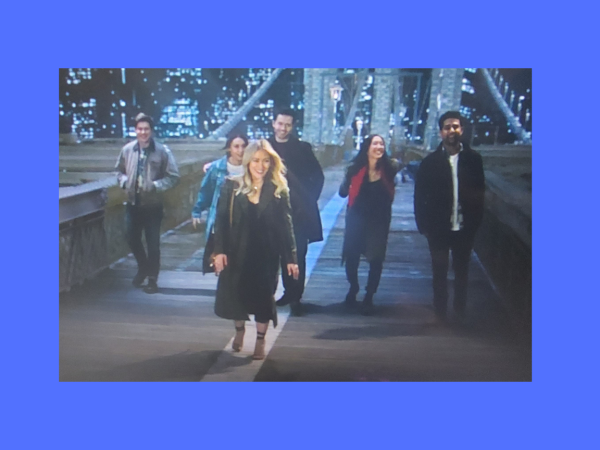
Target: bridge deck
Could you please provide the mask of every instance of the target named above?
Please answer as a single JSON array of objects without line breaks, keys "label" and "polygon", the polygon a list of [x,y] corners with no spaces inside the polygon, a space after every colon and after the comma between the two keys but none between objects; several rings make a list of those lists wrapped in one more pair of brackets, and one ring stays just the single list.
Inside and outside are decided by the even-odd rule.
[{"label": "bridge deck", "polygon": [[[309,276],[304,298],[306,317],[288,317],[288,307],[280,308],[280,325],[267,333],[268,356],[264,362],[251,361],[255,331],[251,323],[247,325],[246,345],[239,355],[229,350],[233,332],[233,324],[214,316],[213,308],[216,277],[199,273],[204,238],[187,223],[162,237],[162,264],[158,294],[149,295],[131,286],[130,281],[135,272],[135,262],[132,255],[115,264],[96,279],[60,296],[60,381],[451,381],[531,381],[531,336],[513,328],[476,257],[472,260],[467,323],[460,324],[450,319],[446,322],[437,322],[431,307],[431,270],[426,240],[416,232],[412,210],[413,182],[398,183],[387,256],[380,288],[375,297],[375,316],[364,317],[342,305],[347,288],[344,271],[340,265],[345,209],[336,194],[342,175],[341,167],[326,170],[326,183],[320,204],[328,237],[325,243],[309,245]],[[365,285],[367,264],[363,262],[360,269],[361,285]]]}]

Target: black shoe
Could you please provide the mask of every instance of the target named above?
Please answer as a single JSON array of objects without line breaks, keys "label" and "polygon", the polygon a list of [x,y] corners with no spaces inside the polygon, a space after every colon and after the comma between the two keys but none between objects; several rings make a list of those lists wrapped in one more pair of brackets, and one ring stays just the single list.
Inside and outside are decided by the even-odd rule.
[{"label": "black shoe", "polygon": [[292,302],[291,298],[287,296],[284,294],[280,299],[276,301],[276,306],[278,307],[285,306],[291,303]]},{"label": "black shoe", "polygon": [[141,287],[146,277],[147,276],[140,271],[138,271],[136,275],[134,277],[132,281],[132,285],[137,288]]},{"label": "black shoe", "polygon": [[148,280],[148,284],[144,287],[143,291],[149,294],[153,294],[158,292],[158,288],[156,279],[154,278],[149,278]]},{"label": "black shoe", "polygon": [[304,310],[303,312],[302,304],[298,301],[299,302],[294,302],[290,303],[290,315],[294,317],[300,317],[304,315]]},{"label": "black shoe", "polygon": [[372,315],[374,311],[373,302],[373,294],[369,294],[367,293],[364,298],[362,303],[362,307],[361,314],[367,316],[368,316]]},{"label": "black shoe", "polygon": [[356,295],[357,297],[357,290],[350,288],[345,298],[345,299],[344,303],[349,306],[354,306],[357,302]]}]

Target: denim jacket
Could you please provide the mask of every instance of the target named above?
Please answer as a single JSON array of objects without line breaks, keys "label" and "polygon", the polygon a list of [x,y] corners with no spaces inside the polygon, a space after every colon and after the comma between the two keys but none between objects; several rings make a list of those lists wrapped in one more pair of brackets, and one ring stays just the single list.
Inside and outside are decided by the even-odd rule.
[{"label": "denim jacket", "polygon": [[[179,171],[173,155],[168,147],[151,139],[147,157],[145,162],[144,179],[138,197],[142,205],[162,204],[162,196],[163,192],[177,185],[179,181]],[[135,193],[137,170],[140,153],[139,142],[135,140],[125,145],[122,149],[115,168],[120,186],[127,191],[128,200],[129,204],[136,204],[136,191]]]},{"label": "denim jacket", "polygon": [[216,216],[218,202],[222,186],[228,176],[227,167],[228,156],[227,155],[212,163],[202,181],[198,195],[196,204],[193,209],[191,216],[198,219],[203,211],[208,209],[208,213],[205,234],[207,241],[213,230]]}]

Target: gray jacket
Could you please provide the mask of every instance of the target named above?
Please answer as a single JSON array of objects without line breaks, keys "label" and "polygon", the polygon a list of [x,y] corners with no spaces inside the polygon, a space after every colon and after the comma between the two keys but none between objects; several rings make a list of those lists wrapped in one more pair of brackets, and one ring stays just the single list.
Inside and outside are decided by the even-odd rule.
[{"label": "gray jacket", "polygon": [[[139,190],[139,196],[142,205],[162,204],[162,193],[176,185],[179,181],[179,175],[178,168],[172,153],[166,146],[151,139],[145,164],[145,176]],[[115,168],[118,173],[118,181],[120,186],[127,191],[129,203],[136,204],[135,187],[140,150],[138,141],[136,140],[125,145],[122,149]]]}]

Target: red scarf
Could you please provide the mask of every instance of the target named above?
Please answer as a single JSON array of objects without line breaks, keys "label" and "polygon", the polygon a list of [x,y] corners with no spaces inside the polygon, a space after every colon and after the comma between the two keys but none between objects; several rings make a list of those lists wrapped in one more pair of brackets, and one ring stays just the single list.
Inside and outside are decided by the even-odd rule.
[{"label": "red scarf", "polygon": [[[349,198],[348,202],[350,208],[353,204],[360,191],[362,184],[366,174],[367,166],[365,166],[359,170],[357,174],[352,177],[349,190]],[[385,173],[382,173],[381,179],[390,197],[390,200],[393,201],[395,192],[395,188],[392,182],[386,178]]]}]

